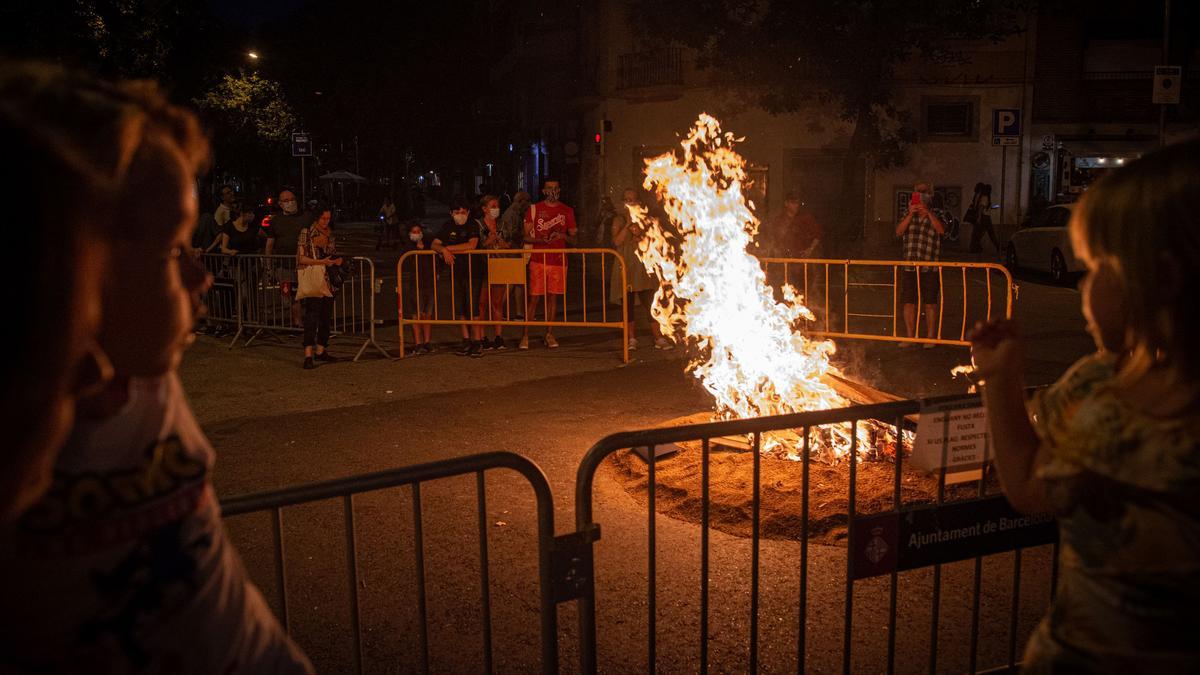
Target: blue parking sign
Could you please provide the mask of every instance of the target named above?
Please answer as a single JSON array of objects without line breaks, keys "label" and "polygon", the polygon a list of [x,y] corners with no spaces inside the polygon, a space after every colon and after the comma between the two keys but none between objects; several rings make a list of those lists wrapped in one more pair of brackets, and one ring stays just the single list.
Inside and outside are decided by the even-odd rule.
[{"label": "blue parking sign", "polygon": [[992,111],[993,130],[991,134],[995,137],[1002,137],[1006,136],[1017,137],[1021,135],[1021,109],[997,108]]}]

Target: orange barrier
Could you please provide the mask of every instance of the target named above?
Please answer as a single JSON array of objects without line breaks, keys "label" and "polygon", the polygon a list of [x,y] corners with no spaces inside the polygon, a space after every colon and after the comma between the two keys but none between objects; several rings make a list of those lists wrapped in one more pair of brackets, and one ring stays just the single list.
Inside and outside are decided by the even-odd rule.
[{"label": "orange barrier", "polygon": [[[621,330],[623,362],[629,362],[626,293],[620,293],[619,308],[609,309],[612,270],[618,270],[622,290],[628,285],[625,262],[616,250],[599,248],[572,248],[557,250],[474,250],[454,253],[454,265],[443,264],[440,253],[432,250],[407,251],[397,262],[397,285],[400,357],[405,357],[406,328],[415,325],[428,325],[584,327]],[[547,291],[556,267],[551,264],[540,266],[542,278],[534,281],[531,262],[537,262],[542,255],[564,255],[563,294],[558,296],[556,314],[552,318],[544,298],[540,303],[541,317],[526,315],[531,299],[530,284],[537,281]],[[505,287],[501,318],[481,317],[479,304],[481,288],[485,285]],[[459,301],[461,295],[467,295],[466,308]],[[465,284],[469,292],[463,293],[459,284]]]},{"label": "orange barrier", "polygon": [[[817,315],[809,333],[818,336],[950,345],[969,345],[968,334],[975,321],[1012,316],[1015,290],[1011,274],[1003,266],[992,263],[946,262],[918,262],[923,273],[936,273],[938,281],[936,300],[932,301],[932,289],[922,288],[922,274],[914,274],[917,289],[915,337],[908,336],[900,308],[901,274],[915,266],[912,261],[761,258],[768,281],[775,289],[789,283],[801,294],[804,304]],[[926,327],[923,312],[926,304],[937,304],[936,330],[930,334]]]}]

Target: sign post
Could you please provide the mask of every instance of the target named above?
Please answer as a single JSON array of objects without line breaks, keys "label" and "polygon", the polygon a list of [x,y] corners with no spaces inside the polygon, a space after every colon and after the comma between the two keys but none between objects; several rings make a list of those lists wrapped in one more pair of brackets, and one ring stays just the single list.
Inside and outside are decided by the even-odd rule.
[{"label": "sign post", "polygon": [[1154,82],[1152,96],[1152,103],[1160,107],[1159,132],[1159,146],[1165,145],[1165,121],[1166,109],[1168,105],[1178,105],[1180,102],[1182,78],[1182,68],[1178,66],[1155,66],[1154,71]]},{"label": "sign post", "polygon": [[305,158],[312,155],[311,139],[308,133],[292,133],[292,156],[300,158],[301,170],[301,209],[307,203],[306,194],[307,185],[306,183]]},{"label": "sign post", "polygon": [[992,145],[1001,147],[1002,153],[1001,162],[1000,215],[1000,223],[1005,224],[1005,199],[1007,168],[1007,147],[1019,145],[1021,133],[1021,121],[1022,111],[1017,108],[994,108],[992,112]]}]

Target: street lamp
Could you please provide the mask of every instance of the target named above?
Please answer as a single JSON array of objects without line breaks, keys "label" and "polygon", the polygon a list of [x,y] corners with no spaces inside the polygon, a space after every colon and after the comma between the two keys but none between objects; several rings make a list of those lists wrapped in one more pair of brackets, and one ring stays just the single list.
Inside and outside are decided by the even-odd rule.
[{"label": "street lamp", "polygon": [[259,58],[259,54],[255,51],[252,50],[247,52],[246,56],[253,61],[257,61]]}]

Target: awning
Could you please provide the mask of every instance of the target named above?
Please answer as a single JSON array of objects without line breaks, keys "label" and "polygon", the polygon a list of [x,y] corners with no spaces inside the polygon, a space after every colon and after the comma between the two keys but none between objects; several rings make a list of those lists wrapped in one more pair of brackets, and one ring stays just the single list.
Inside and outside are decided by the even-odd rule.
[{"label": "awning", "polygon": [[343,170],[329,173],[319,176],[319,180],[344,183],[348,182],[353,183],[362,183],[367,182],[365,178],[356,174]]}]

